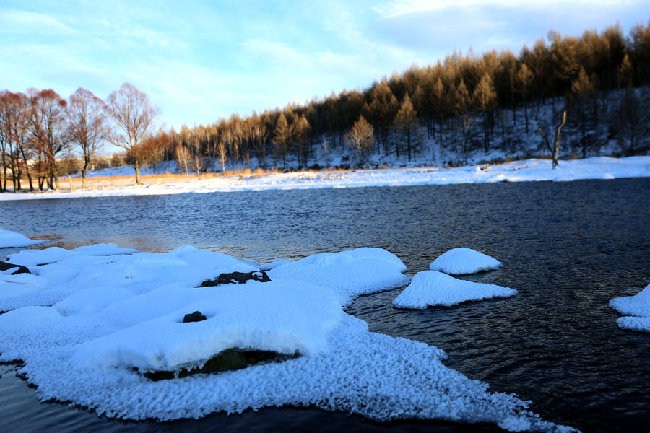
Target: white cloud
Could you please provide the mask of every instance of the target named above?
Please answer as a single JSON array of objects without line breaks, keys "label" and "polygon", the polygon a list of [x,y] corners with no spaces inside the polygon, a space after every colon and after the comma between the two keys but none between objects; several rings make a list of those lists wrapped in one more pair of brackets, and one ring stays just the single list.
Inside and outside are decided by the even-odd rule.
[{"label": "white cloud", "polygon": [[74,29],[68,26],[61,21],[54,17],[46,14],[10,9],[6,9],[0,8],[0,27],[2,27],[4,32],[21,33],[29,33],[38,32],[39,34],[48,33],[67,34],[71,35],[77,33]]}]

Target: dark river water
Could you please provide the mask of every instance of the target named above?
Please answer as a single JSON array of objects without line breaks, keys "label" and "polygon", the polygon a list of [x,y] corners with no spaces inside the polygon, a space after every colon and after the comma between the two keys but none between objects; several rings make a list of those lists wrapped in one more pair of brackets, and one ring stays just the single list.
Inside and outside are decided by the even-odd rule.
[{"label": "dark river water", "polygon": [[[607,305],[612,297],[636,294],[650,282],[650,179],[622,180],[335,189],[174,195],[166,196],[47,200],[0,203],[0,227],[51,240],[51,245],[73,247],[101,241],[155,252],[187,244],[262,262],[365,246],[386,248],[404,260],[411,274],[424,270],[435,257],[452,247],[469,247],[488,253],[505,263],[501,269],[468,278],[515,288],[520,292],[515,297],[416,311],[396,309],[390,304],[400,289],[362,297],[349,306],[348,312],[367,321],[373,331],[418,340],[444,349],[450,357],[445,364],[472,378],[488,382],[493,390],[513,393],[534,402],[532,409],[548,420],[574,426],[586,432],[647,431],[650,425],[650,334],[621,330],[616,325],[618,314]],[[340,431],[432,432],[499,431],[492,425],[471,426],[433,421],[410,421],[379,424],[357,417],[309,409],[275,408],[233,416],[218,414],[199,420],[184,420],[171,423],[124,423],[56,403],[39,403],[33,390],[15,376],[16,365],[0,365],[0,418],[4,431],[110,432],[125,431],[143,432]]]}]

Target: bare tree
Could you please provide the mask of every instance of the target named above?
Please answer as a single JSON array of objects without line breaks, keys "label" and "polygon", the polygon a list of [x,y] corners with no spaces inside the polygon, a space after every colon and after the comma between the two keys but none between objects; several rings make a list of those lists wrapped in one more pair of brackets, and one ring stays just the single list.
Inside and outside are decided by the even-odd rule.
[{"label": "bare tree", "polygon": [[66,103],[53,89],[38,90],[29,88],[28,93],[31,106],[30,113],[31,142],[37,151],[39,171],[39,189],[43,191],[44,181],[47,181],[48,189],[56,189],[58,181],[57,155],[66,148],[68,138],[64,126],[64,114]]},{"label": "bare tree", "polygon": [[356,150],[360,152],[360,157],[362,166],[365,162],[365,157],[368,151],[374,145],[374,131],[372,125],[366,121],[362,114],[346,135],[346,141]]},{"label": "bare tree", "polygon": [[83,88],[78,88],[69,98],[69,102],[66,110],[70,140],[78,146],[82,153],[83,165],[81,170],[82,176],[82,187],[85,187],[86,175],[92,158],[110,135],[104,102],[90,91]]},{"label": "bare tree", "polygon": [[175,150],[174,156],[179,167],[182,167],[187,175],[189,175],[189,171],[188,167],[190,158],[190,153],[186,147],[182,145],[178,145]]},{"label": "bare tree", "polygon": [[112,92],[107,99],[106,104],[108,113],[115,123],[118,131],[114,131],[110,136],[110,141],[115,145],[124,148],[131,157],[136,179],[136,184],[141,184],[140,177],[140,170],[144,162],[145,154],[141,148],[146,138],[152,134],[155,120],[159,113],[158,107],[151,104],[147,95],[129,83],[124,83],[119,90]]},{"label": "bare tree", "polygon": [[555,169],[558,165],[558,157],[560,142],[560,132],[562,128],[566,122],[566,110],[564,110],[562,115],[562,119],[556,128],[554,144],[553,149],[551,146],[547,136],[541,127],[539,129],[539,133],[541,134],[548,149],[552,155],[552,169]]}]

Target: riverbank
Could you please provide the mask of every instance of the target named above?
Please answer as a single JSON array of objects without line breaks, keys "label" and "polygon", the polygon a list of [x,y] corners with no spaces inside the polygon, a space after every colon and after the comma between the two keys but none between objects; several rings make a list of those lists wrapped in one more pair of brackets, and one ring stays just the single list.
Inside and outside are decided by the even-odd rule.
[{"label": "riverbank", "polygon": [[143,177],[144,185],[133,185],[133,177],[118,176],[96,177],[89,180],[86,188],[80,188],[77,180],[61,180],[57,191],[13,193],[0,194],[0,201],[52,198],[70,198],[116,196],[161,195],[184,193],[200,193],[327,188],[351,188],[381,186],[436,185],[468,183],[524,182],[529,181],[568,181],[586,179],[604,179],[650,177],[650,155],[624,158],[601,157],[561,161],[558,169],[552,170],[550,160],[542,159],[523,160],[505,163],[459,167],[429,167],[331,171],[275,172],[249,172],[226,175],[206,176],[162,174]]}]

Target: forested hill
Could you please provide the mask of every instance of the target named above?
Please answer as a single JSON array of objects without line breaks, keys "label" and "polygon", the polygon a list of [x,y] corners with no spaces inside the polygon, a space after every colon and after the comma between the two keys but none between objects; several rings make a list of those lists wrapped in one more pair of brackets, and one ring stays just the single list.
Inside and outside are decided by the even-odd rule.
[{"label": "forested hill", "polygon": [[56,189],[58,176],[81,170],[83,179],[101,145],[109,142],[126,150],[126,158],[114,154],[113,164],[127,163],[134,166],[138,183],[140,167],[175,160],[179,169],[188,172],[250,168],[302,169],[339,166],[453,165],[550,155],[550,147],[561,125],[560,157],[617,156],[650,153],[650,26],[638,25],[626,36],[619,27],[611,27],[601,33],[587,31],[580,37],[563,36],[550,31],[548,41],[540,38],[532,48],[524,47],[519,53],[490,51],[480,56],[453,54],[433,66],[414,67],[376,82],[366,89],[346,91],[301,105],[242,116],[236,114],[208,125],[155,131],[158,111],[146,94],[127,82],[103,101],[82,87],[65,100],[52,89],[28,89],[26,93],[0,92],[0,192],[25,189]]},{"label": "forested hill", "polygon": [[634,27],[627,38],[619,28],[611,27],[601,33],[587,31],[580,37],[568,37],[550,31],[547,42],[541,38],[531,47],[524,47],[518,56],[508,51],[492,51],[479,56],[450,55],[433,66],[414,67],[374,83],[368,89],[347,91],[301,105],[290,105],[282,109],[241,117],[236,114],[212,124],[161,132],[155,137],[156,147],[165,149],[161,156],[165,159],[176,159],[184,166],[201,157],[215,157],[219,167],[246,166],[297,168],[327,165],[407,164],[413,162],[463,163],[469,160],[531,156],[545,151],[539,127],[552,139],[554,130],[565,108],[568,114],[561,151],[566,155],[585,156],[603,154],[628,155],[649,152],[650,96],[646,86],[650,85],[650,25]]}]

